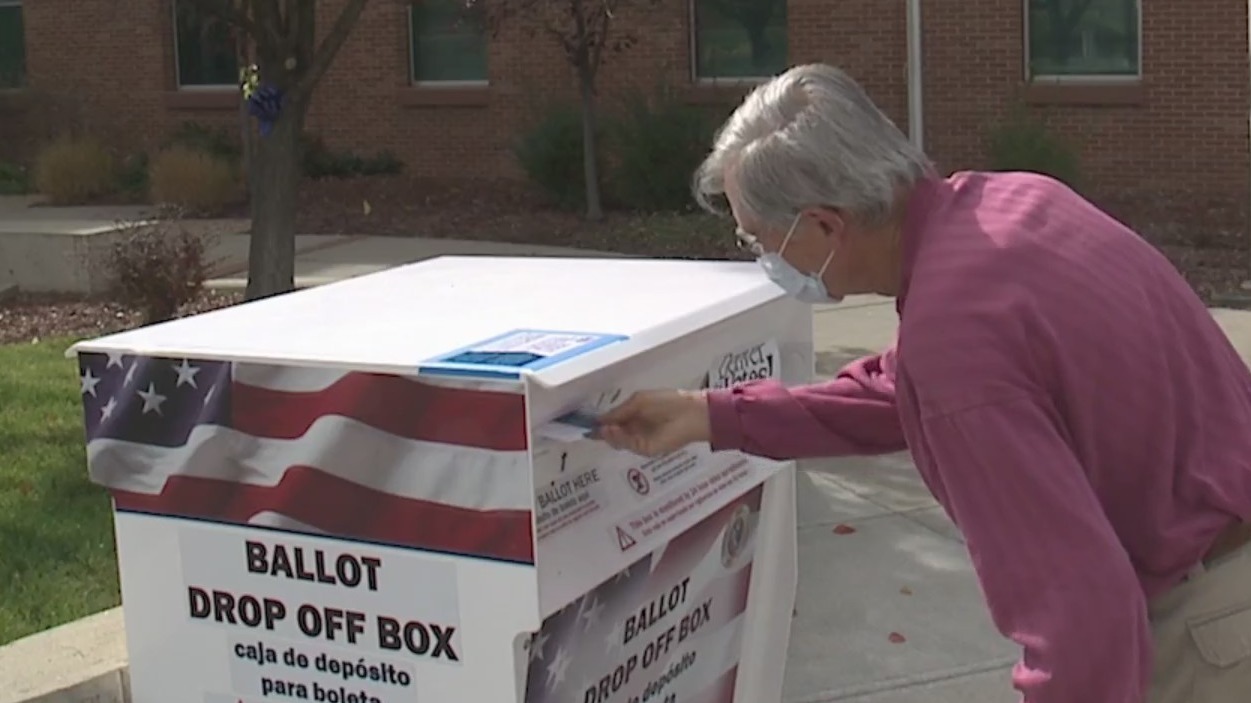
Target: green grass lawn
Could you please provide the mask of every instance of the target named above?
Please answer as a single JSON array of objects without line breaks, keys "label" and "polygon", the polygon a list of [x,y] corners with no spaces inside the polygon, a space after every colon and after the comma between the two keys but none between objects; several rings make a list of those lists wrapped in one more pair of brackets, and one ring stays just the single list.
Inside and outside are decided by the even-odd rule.
[{"label": "green grass lawn", "polygon": [[0,346],[0,644],[112,607],[119,602],[115,550],[110,504],[105,490],[89,482],[85,462],[80,396],[75,363],[63,357],[70,340],[55,340],[32,344]]}]

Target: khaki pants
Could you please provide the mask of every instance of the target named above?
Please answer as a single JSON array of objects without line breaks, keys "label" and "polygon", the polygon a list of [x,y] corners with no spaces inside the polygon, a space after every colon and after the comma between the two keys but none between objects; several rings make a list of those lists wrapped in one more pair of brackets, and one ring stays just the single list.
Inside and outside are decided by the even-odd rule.
[{"label": "khaki pants", "polygon": [[1151,603],[1149,610],[1156,648],[1155,668],[1148,703],[1248,703],[1251,699],[1251,544],[1220,560],[1196,570],[1189,579]]}]

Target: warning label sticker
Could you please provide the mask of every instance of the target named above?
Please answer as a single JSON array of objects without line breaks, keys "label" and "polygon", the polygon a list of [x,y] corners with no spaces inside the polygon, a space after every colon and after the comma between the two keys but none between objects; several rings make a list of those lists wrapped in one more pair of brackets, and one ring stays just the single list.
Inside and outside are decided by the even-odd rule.
[{"label": "warning label sticker", "polygon": [[689,488],[647,509],[630,516],[621,524],[617,526],[618,536],[624,531],[627,535],[635,534],[644,539],[664,528],[709,500],[750,476],[750,466],[745,458],[725,467],[716,473],[701,478]]},{"label": "warning label sticker", "polygon": [[620,550],[624,552],[637,544],[637,541],[627,532],[619,526],[615,527],[616,537]]}]

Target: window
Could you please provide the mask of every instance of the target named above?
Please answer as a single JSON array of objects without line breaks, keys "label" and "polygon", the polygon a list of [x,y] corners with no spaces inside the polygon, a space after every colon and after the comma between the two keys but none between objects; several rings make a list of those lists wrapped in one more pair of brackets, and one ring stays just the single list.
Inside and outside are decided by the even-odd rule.
[{"label": "window", "polygon": [[1140,0],[1027,0],[1027,73],[1032,78],[1097,77],[1136,77],[1140,75]]},{"label": "window", "polygon": [[236,46],[232,29],[224,21],[196,10],[194,3],[174,1],[175,48],[177,85],[181,88],[237,87],[239,79]]},{"label": "window", "polygon": [[788,64],[787,25],[787,0],[692,0],[692,17],[693,71],[695,80],[768,78],[784,71]]},{"label": "window", "polygon": [[482,2],[467,3],[463,0],[421,0],[410,5],[411,79],[416,84],[443,83],[485,83],[488,79],[487,53],[488,43],[486,20]]},{"label": "window", "polygon": [[26,81],[25,48],[22,5],[20,0],[0,0],[0,90],[24,87]]}]

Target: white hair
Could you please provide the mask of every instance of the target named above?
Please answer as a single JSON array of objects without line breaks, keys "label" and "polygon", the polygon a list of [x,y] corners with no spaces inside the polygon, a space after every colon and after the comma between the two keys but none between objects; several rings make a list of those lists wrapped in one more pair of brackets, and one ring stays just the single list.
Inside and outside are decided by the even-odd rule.
[{"label": "white hair", "polygon": [[899,192],[933,172],[931,162],[870,99],[861,87],[841,70],[824,64],[810,64],[795,67],[753,90],[718,131],[710,154],[696,172],[693,187],[697,202],[708,211],[722,213],[718,197],[724,195],[726,171],[734,168],[743,206],[750,216],[768,227],[786,227],[803,208],[818,206],[838,208],[863,225],[882,224],[891,214]]}]

